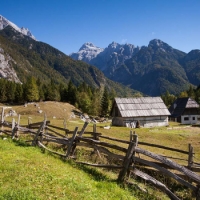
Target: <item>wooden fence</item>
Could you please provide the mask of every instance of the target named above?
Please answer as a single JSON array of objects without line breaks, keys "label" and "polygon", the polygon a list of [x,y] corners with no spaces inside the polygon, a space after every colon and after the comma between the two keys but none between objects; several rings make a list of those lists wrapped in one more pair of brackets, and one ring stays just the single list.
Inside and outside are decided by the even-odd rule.
[{"label": "wooden fence", "polygon": [[[199,164],[194,162],[193,157],[194,151],[192,145],[189,143],[189,150],[185,151],[155,144],[150,144],[138,141],[138,136],[134,133],[130,131],[130,140],[128,141],[109,137],[97,132],[95,123],[93,126],[93,132],[85,132],[89,122],[85,122],[85,123],[79,132],[77,126],[72,132],[67,129],[51,125],[45,118],[43,122],[36,123],[25,126],[19,126],[20,117],[19,115],[17,124],[13,119],[12,123],[4,121],[0,121],[1,132],[10,136],[14,139],[18,139],[20,135],[28,134],[31,138],[26,142],[31,142],[32,145],[38,146],[62,157],[68,159],[74,159],[77,147],[92,149],[96,154],[100,160],[104,157],[113,161],[112,163],[107,163],[99,164],[87,162],[76,162],[78,163],[95,167],[99,167],[119,170],[117,181],[120,183],[127,182],[130,184],[132,175],[139,177],[149,182],[167,194],[172,199],[179,199],[167,186],[160,181],[144,172],[140,170],[143,167],[148,167],[148,170],[154,170],[162,174],[175,180],[179,183],[185,186],[192,191],[194,198],[200,200],[200,175],[194,172],[200,172]],[[159,155],[153,152],[140,148],[140,146],[148,146],[156,148],[162,148],[166,150],[178,152],[188,157],[186,166],[181,165],[164,156]],[[47,143],[52,143],[58,145],[65,150],[63,154],[47,146]],[[154,151],[158,153],[158,150]],[[144,158],[140,157],[144,156]]]}]

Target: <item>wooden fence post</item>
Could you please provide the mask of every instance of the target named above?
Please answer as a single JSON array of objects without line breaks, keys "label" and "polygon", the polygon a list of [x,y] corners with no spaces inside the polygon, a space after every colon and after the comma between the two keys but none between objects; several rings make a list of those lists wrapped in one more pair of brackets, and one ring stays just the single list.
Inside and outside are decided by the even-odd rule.
[{"label": "wooden fence post", "polygon": [[130,143],[133,139],[133,131],[131,129],[130,134]]},{"label": "wooden fence post", "polygon": [[194,153],[193,148],[191,144],[189,144],[188,147],[189,151],[188,156],[188,169],[192,170],[191,169],[193,164],[193,155]]},{"label": "wooden fence post", "polygon": [[85,130],[87,127],[89,123],[89,122],[86,121],[83,126],[81,131],[79,133],[79,137],[83,137],[82,136],[85,131]]},{"label": "wooden fence post", "polygon": [[66,119],[65,117],[63,123],[65,131],[65,136],[68,137],[67,130],[67,126]]},{"label": "wooden fence post", "polygon": [[[19,127],[17,123],[16,124],[14,117],[12,120],[12,136],[11,134],[12,139],[18,138],[18,127]],[[19,122],[19,119],[18,120]]]},{"label": "wooden fence post", "polygon": [[99,140],[99,138],[97,134],[95,133],[97,133],[96,130],[96,124],[93,124],[93,128],[94,138],[95,140]]},{"label": "wooden fence post", "polygon": [[[68,146],[67,153],[66,154],[66,158],[68,158],[71,152],[73,144],[77,134],[78,128],[77,126],[74,131],[73,135]],[[74,148],[73,151],[75,150]]]},{"label": "wooden fence post", "polygon": [[[74,153],[76,149],[76,143],[80,141],[78,140],[76,140],[74,144],[73,143],[75,139],[74,137],[72,144],[71,145],[73,146],[69,147],[71,148],[70,151],[71,151],[70,153],[69,151],[70,155],[74,155]],[[83,133],[84,133],[87,126],[88,126],[89,122],[86,121],[83,126],[81,131],[80,131],[78,136],[81,137],[82,137]],[[68,153],[68,155],[67,158],[69,155]],[[75,136],[76,138],[76,135]]]},{"label": "wooden fence post", "polygon": [[4,121],[4,107],[2,107],[1,122],[3,123]]},{"label": "wooden fence post", "polygon": [[123,162],[123,168],[120,172],[118,178],[118,182],[124,182],[126,174],[129,168],[129,166],[132,162],[133,155],[135,150],[135,148],[137,145],[137,135],[135,135],[135,142],[131,141],[128,148],[126,155]]},{"label": "wooden fence post", "polygon": [[3,119],[4,113],[4,107],[2,107],[1,119],[0,124],[1,122],[1,128],[0,135],[1,135],[3,131],[3,127],[4,117]]},{"label": "wooden fence post", "polygon": [[32,118],[30,117],[28,117],[28,127],[30,130],[30,126],[32,122]]},{"label": "wooden fence post", "polygon": [[42,122],[32,142],[33,147],[34,146],[37,145],[37,141],[39,136],[40,136],[41,133],[44,129],[46,125],[46,120],[44,120],[43,124]]}]

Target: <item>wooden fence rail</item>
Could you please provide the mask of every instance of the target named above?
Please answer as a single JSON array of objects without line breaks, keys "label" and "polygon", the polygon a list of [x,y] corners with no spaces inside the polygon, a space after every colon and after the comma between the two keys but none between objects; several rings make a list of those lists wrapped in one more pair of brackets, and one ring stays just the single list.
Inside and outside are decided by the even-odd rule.
[{"label": "wooden fence rail", "polygon": [[[51,125],[45,118],[44,121],[33,124],[28,124],[27,127],[20,127],[19,124],[20,118],[18,118],[18,122],[12,121],[12,123],[2,121],[0,122],[1,132],[10,136],[14,139],[18,139],[21,134],[27,134],[32,136],[31,144],[35,146],[37,145],[42,148],[66,159],[75,158],[75,152],[78,147],[86,147],[92,149],[92,151],[96,153],[101,161],[103,155],[106,158],[110,158],[115,160],[114,164],[100,164],[85,162],[81,162],[77,161],[77,163],[88,165],[90,166],[114,169],[120,169],[117,182],[129,182],[132,174],[141,178],[153,184],[162,191],[166,193],[171,199],[179,199],[173,192],[168,189],[166,185],[157,180],[153,177],[139,170],[137,166],[139,165],[146,166],[159,172],[166,176],[171,178],[190,189],[193,193],[197,200],[200,200],[200,175],[190,170],[194,170],[194,163],[193,158],[194,150],[191,144],[189,144],[189,152],[155,144],[149,144],[144,142],[140,142],[136,134],[130,133],[130,141],[123,140],[104,136],[96,131],[96,124],[93,128],[93,132],[85,132],[89,122],[85,122],[80,132],[77,126],[74,131],[70,131],[65,128],[62,128]],[[149,151],[140,147],[141,145],[164,149],[171,151],[175,151],[188,156],[188,163],[186,167],[179,164],[173,161],[168,158]],[[61,153],[51,149],[46,146],[46,142],[56,143],[61,148],[65,147],[65,152]],[[186,179],[184,179],[169,169],[173,169],[185,175]],[[150,159],[144,159],[137,155],[144,155]],[[128,148],[124,148],[122,144],[127,144]],[[111,143],[108,141],[113,141],[116,143]],[[199,167],[195,168],[198,172]],[[63,130],[63,134],[59,132]],[[104,141],[99,140],[104,138]],[[196,163],[197,167],[198,163]]]}]

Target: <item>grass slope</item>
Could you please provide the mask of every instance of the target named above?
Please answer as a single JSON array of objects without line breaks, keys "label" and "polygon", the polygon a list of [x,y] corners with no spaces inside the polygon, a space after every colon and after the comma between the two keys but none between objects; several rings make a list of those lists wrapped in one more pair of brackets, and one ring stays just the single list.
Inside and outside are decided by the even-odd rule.
[{"label": "grass slope", "polygon": [[69,162],[65,162],[48,154],[42,154],[39,148],[27,146],[20,142],[14,143],[9,140],[4,140],[0,139],[0,200],[17,200],[54,199],[88,199],[86,200],[93,199],[125,199],[134,200],[136,199],[131,192],[122,188],[112,180],[100,174],[93,170],[89,170],[89,174],[80,169],[75,165]]}]

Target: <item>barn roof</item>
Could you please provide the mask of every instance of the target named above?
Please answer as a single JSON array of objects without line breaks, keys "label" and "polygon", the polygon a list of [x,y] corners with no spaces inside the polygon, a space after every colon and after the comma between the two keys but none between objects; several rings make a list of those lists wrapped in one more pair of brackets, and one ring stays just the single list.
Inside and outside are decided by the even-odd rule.
[{"label": "barn roof", "polygon": [[185,109],[194,108],[199,108],[199,104],[194,100],[189,97],[184,97],[186,98],[177,98],[174,102],[170,107],[169,110],[170,112],[172,117],[178,117],[182,115]]},{"label": "barn roof", "polygon": [[170,115],[170,114],[166,106],[163,101],[160,97],[140,97],[138,98],[115,98],[115,101],[120,113],[122,117],[138,117],[157,116],[166,116]]}]

